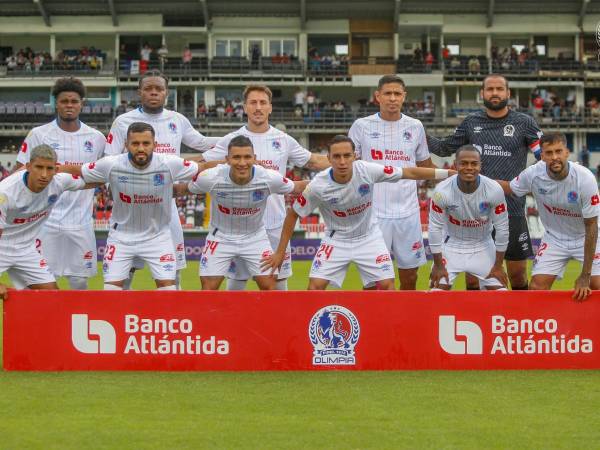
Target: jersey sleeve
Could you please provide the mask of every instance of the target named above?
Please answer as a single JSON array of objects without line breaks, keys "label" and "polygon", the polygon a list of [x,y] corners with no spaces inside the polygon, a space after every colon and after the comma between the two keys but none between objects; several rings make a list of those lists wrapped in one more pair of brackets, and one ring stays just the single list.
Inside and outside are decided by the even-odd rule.
[{"label": "jersey sleeve", "polygon": [[[521,197],[526,195],[532,191],[532,184],[534,176],[534,171],[536,170],[537,164],[529,167],[520,173],[517,177],[510,181],[510,187],[514,195]],[[544,164],[542,161],[539,165],[540,164]]]},{"label": "jersey sleeve", "polygon": [[56,181],[63,191],[74,191],[83,189],[86,184],[82,177],[65,173],[60,173],[55,175]]},{"label": "jersey sleeve", "polygon": [[105,157],[95,162],[86,163],[82,167],[82,174],[83,178],[86,183],[105,183],[109,182],[109,178],[110,172],[114,163],[116,156],[108,156],[110,157]]},{"label": "jersey sleeve", "polygon": [[277,194],[286,194],[291,193],[294,189],[294,183],[290,180],[274,170],[266,169],[267,177],[267,181],[270,193]]},{"label": "jersey sleeve", "polygon": [[198,166],[196,162],[186,160],[177,156],[172,155],[168,155],[167,162],[174,182],[181,181],[188,181],[192,179],[198,172]]},{"label": "jersey sleeve", "polygon": [[524,138],[528,147],[533,153],[537,160],[540,160],[541,154],[540,138],[542,137],[543,133],[534,118],[529,116],[526,116],[525,128],[524,133]]},{"label": "jersey sleeve", "polygon": [[508,246],[509,240],[509,226],[508,211],[505,197],[500,184],[493,192],[491,205],[493,210],[491,220],[494,226],[495,232],[495,244],[497,252],[505,252]]},{"label": "jersey sleeve", "polygon": [[30,159],[30,154],[33,148],[41,144],[42,143],[37,134],[33,130],[29,132],[29,133],[21,145],[20,149],[17,156],[17,162],[24,164],[28,163]]},{"label": "jersey sleeve", "polygon": [[230,138],[226,136],[227,137],[219,138],[214,147],[207,151],[203,153],[203,157],[205,161],[212,161],[225,160],[228,152],[227,148]]},{"label": "jersey sleeve", "polygon": [[430,203],[428,230],[428,240],[431,253],[437,254],[442,252],[443,230],[445,222],[444,212],[446,199],[445,201],[445,195],[436,189]]},{"label": "jersey sleeve", "polygon": [[288,161],[294,165],[298,167],[303,167],[307,164],[313,154],[310,151],[303,147],[298,143],[296,139],[292,138],[291,136],[287,136],[288,154]]},{"label": "jersey sleeve", "polygon": [[600,216],[600,198],[596,181],[592,173],[586,170],[586,176],[583,177],[580,187],[580,193],[582,213],[583,218],[591,218]]},{"label": "jersey sleeve", "polygon": [[188,184],[188,189],[192,194],[207,193],[211,191],[218,180],[218,166],[211,169],[205,170],[197,174]]},{"label": "jersey sleeve", "polygon": [[6,222],[7,214],[9,206],[9,198],[5,193],[0,191],[0,234],[1,236],[2,229],[6,226]]},{"label": "jersey sleeve", "polygon": [[383,166],[379,164],[367,162],[364,162],[365,167],[371,182],[375,183],[386,182],[396,182],[401,179],[403,173],[402,168],[393,166]]},{"label": "jersey sleeve", "polygon": [[468,140],[466,118],[462,123],[458,125],[453,134],[443,138],[439,138],[428,135],[427,137],[428,151],[440,157],[446,157],[450,156],[456,152],[458,148],[469,143]]},{"label": "jersey sleeve", "polygon": [[420,122],[419,124],[419,134],[417,146],[415,152],[415,158],[417,162],[424,161],[431,157],[424,128]]},{"label": "jersey sleeve", "polygon": [[317,207],[318,203],[318,198],[315,192],[311,189],[311,185],[313,185],[312,181],[298,197],[297,197],[292,205],[293,210],[301,217],[305,217],[311,214],[313,210]]},{"label": "jersey sleeve", "polygon": [[355,121],[352,125],[348,133],[348,137],[354,142],[355,148],[355,152],[358,158],[362,158],[362,141],[361,143],[362,130],[359,121]]},{"label": "jersey sleeve", "polygon": [[103,152],[107,155],[117,155],[123,153],[125,149],[126,131],[117,117],[113,124],[106,139],[106,144]]},{"label": "jersey sleeve", "polygon": [[206,137],[193,127],[187,117],[181,116],[182,136],[182,143],[189,147],[201,152],[205,152],[211,149],[217,142],[220,139],[216,137]]},{"label": "jersey sleeve", "polygon": [[96,157],[96,159],[99,159],[104,156],[106,147],[107,141],[103,134],[99,132],[97,137],[95,140]]}]

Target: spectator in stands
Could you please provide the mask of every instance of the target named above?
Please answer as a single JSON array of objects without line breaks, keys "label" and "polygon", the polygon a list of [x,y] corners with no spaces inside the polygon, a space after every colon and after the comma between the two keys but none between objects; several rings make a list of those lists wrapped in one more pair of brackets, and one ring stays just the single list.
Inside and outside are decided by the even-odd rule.
[{"label": "spectator in stands", "polygon": [[123,100],[122,100],[120,104],[116,109],[115,112],[116,116],[118,116],[127,112],[127,101]]},{"label": "spectator in stands", "polygon": [[12,55],[11,55],[6,58],[7,69],[15,69],[17,66],[17,60],[16,56]]},{"label": "spectator in stands", "polygon": [[446,46],[444,46],[442,50],[442,58],[446,63],[450,58],[450,52],[448,47]]},{"label": "spectator in stands", "polygon": [[216,106],[216,112],[217,116],[219,119],[223,119],[225,115],[225,105],[221,102],[219,102]]},{"label": "spectator in stands", "polygon": [[590,153],[586,145],[582,145],[582,146],[578,156],[578,160],[583,167],[589,168],[589,165]]},{"label": "spectator in stands", "polygon": [[296,109],[299,108],[304,112],[306,112],[306,105],[305,103],[306,95],[305,91],[301,88],[298,88],[295,93],[294,96],[293,105]]},{"label": "spectator in stands", "polygon": [[587,108],[588,106],[590,116],[596,121],[600,118],[600,104],[595,96],[594,95],[587,103]]},{"label": "spectator in stands", "polygon": [[253,70],[259,69],[258,68],[261,55],[261,52],[259,47],[257,43],[252,46],[251,53],[251,66]]},{"label": "spectator in stands", "polygon": [[152,51],[153,51],[148,42],[146,42],[143,46],[140,51],[140,73],[142,74],[146,72],[148,70],[150,62]]},{"label": "spectator in stands", "polygon": [[157,53],[159,60],[160,66],[160,70],[163,72],[168,59],[168,49],[166,43],[163,43],[161,47],[158,49]]},{"label": "spectator in stands", "polygon": [[313,91],[308,91],[306,96],[306,100],[307,114],[310,115],[312,114],[315,108],[316,100],[316,99],[315,95]]},{"label": "spectator in stands", "polygon": [[208,110],[204,102],[200,102],[198,106],[197,113],[198,118],[202,119],[202,120],[206,119],[206,118],[208,114]]},{"label": "spectator in stands", "polygon": [[206,210],[204,196],[198,195],[197,197],[196,195],[195,214],[195,226],[198,227],[203,227],[204,223],[204,214],[205,208]]},{"label": "spectator in stands", "polygon": [[473,54],[468,61],[468,66],[469,74],[480,74],[481,70],[481,67],[479,59],[475,56]]},{"label": "spectator in stands", "polygon": [[431,52],[427,52],[425,58],[424,63],[425,61],[425,71],[431,73],[432,71],[432,67],[434,62],[434,58],[432,53]]},{"label": "spectator in stands", "polygon": [[533,99],[532,103],[533,109],[533,113],[534,117],[538,118],[542,116],[543,114],[543,110],[545,102],[541,95],[537,94]]},{"label": "spectator in stands", "polygon": [[459,60],[456,56],[453,56],[451,61],[450,62],[450,72],[458,72],[458,71],[460,68],[461,64]]},{"label": "spectator in stands", "polygon": [[185,46],[183,51],[182,60],[183,67],[186,72],[191,70],[192,54],[191,49],[187,46]]},{"label": "spectator in stands", "polygon": [[419,63],[423,61],[423,53],[421,48],[417,44],[417,46],[414,51],[413,56],[414,62]]}]

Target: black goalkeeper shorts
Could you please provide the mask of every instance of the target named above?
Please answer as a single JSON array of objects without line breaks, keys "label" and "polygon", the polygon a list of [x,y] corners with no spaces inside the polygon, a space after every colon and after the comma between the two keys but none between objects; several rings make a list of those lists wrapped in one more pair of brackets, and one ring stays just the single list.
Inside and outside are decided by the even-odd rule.
[{"label": "black goalkeeper shorts", "polygon": [[533,257],[532,246],[527,223],[527,218],[523,216],[509,216],[509,243],[505,255],[505,260],[518,261],[527,259]]}]

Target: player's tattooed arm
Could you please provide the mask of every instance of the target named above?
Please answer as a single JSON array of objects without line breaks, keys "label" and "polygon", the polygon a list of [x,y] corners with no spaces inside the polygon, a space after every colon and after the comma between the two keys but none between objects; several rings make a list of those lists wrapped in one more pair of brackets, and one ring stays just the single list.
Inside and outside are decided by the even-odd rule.
[{"label": "player's tattooed arm", "polygon": [[186,183],[177,183],[173,185],[173,197],[180,197],[188,195],[192,195]]},{"label": "player's tattooed arm", "polygon": [[270,268],[270,274],[272,274],[278,269],[279,269],[285,257],[287,246],[292,237],[297,220],[299,216],[292,208],[289,208],[282,228],[282,232],[278,246],[274,253],[269,256],[261,258],[261,270],[264,271]]},{"label": "player's tattooed arm", "polygon": [[500,180],[496,179],[495,181],[501,186],[503,190],[505,195],[511,195],[514,193],[513,192],[510,186],[510,182],[505,180]]},{"label": "player's tattooed arm", "polygon": [[434,168],[434,169],[438,167],[432,162],[431,158],[428,158],[428,159],[416,162],[416,166],[419,167]]},{"label": "player's tattooed arm", "polygon": [[590,287],[592,266],[594,256],[598,237],[598,216],[584,219],[585,232],[584,251],[584,258],[581,273],[575,281],[573,297],[576,300],[581,301],[586,299],[592,292]]},{"label": "player's tattooed arm", "polygon": [[77,176],[82,176],[82,166],[80,165],[61,164],[57,165],[57,173],[66,173]]},{"label": "player's tattooed arm", "polygon": [[437,169],[421,167],[411,167],[407,168],[402,168],[402,179],[421,180],[438,180],[447,178],[456,174],[457,172],[451,169]]},{"label": "player's tattooed arm", "polygon": [[320,171],[330,167],[330,163],[326,155],[316,154],[318,153],[313,153],[305,166],[308,169],[314,171]]}]

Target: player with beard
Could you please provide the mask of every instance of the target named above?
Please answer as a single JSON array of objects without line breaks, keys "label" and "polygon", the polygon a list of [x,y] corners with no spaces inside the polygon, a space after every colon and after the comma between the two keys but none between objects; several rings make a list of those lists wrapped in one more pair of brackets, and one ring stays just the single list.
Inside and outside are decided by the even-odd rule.
[{"label": "player with beard", "polygon": [[[454,153],[463,145],[471,144],[481,152],[481,174],[496,180],[510,180],[517,176],[526,166],[528,153],[532,151],[539,160],[541,130],[531,116],[508,109],[508,103],[510,92],[507,79],[503,75],[491,74],[484,78],[480,93],[486,109],[468,115],[451,136],[442,139],[427,136],[429,151],[439,156],[446,157]],[[524,207],[525,199],[507,195],[509,222],[509,243],[505,255],[508,276],[512,290],[523,290],[528,288],[526,269],[526,260],[533,255]],[[479,289],[477,279],[467,275],[467,289]]]},{"label": "player with beard", "polygon": [[[56,203],[48,219],[40,229],[40,233],[36,238],[36,245],[48,262],[49,267],[55,277],[64,276],[68,281],[70,288],[78,290],[87,289],[87,279],[97,273],[97,257],[96,242],[92,219],[94,193],[91,189],[73,192],[65,192]],[[31,150],[38,145],[45,144],[55,149],[59,164],[83,164],[95,161],[103,155],[106,140],[101,132],[84,124],[79,119],[85,95],[85,87],[79,79],[69,77],[57,79],[51,91],[56,105],[56,119],[49,123],[32,129],[24,141],[17,157],[17,168],[29,162]]]},{"label": "player with beard", "polygon": [[577,300],[583,300],[591,294],[591,290],[600,289],[600,260],[596,256],[600,254],[600,245],[598,241],[598,217],[600,213],[600,198],[596,180],[591,171],[580,165],[568,161],[569,153],[566,137],[561,133],[548,133],[541,138],[542,161],[527,168],[509,183],[504,181],[500,181],[506,193],[522,197],[531,192],[536,201],[541,221],[545,231],[535,259],[529,289],[534,290],[549,290],[557,277],[561,278],[569,260],[574,259],[583,263],[581,273],[575,281],[573,297]]},{"label": "player with beard", "polygon": [[[168,78],[158,71],[151,70],[144,73],[139,79],[138,92],[141,104],[138,108],[117,117],[114,122],[107,138],[107,145],[105,151],[107,155],[118,154],[126,152],[125,144],[127,137],[127,129],[133,122],[142,122],[150,124],[156,133],[156,148],[154,152],[158,154],[170,154],[179,156],[182,143],[198,152],[203,152],[213,147],[219,138],[205,137],[193,127],[186,117],[175,111],[168,110],[164,107],[168,93]],[[172,200],[172,208],[171,231],[175,248],[177,272],[177,286],[179,286],[180,271],[186,267],[185,252],[183,232],[175,200]],[[142,268],[143,264],[139,260],[134,263],[133,270]],[[131,276],[125,283],[125,290],[131,286]]]}]

